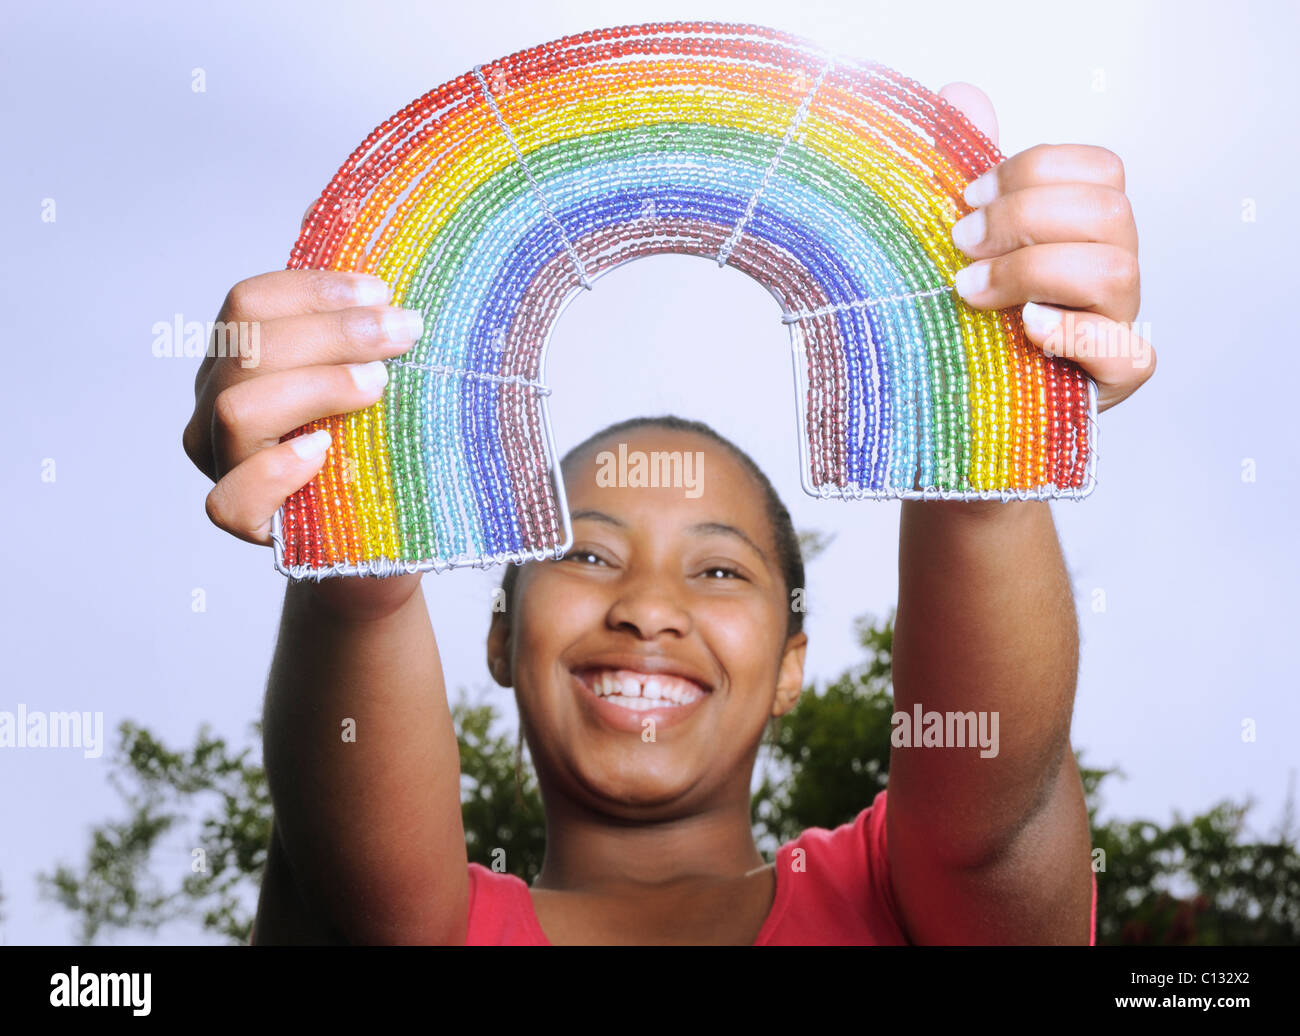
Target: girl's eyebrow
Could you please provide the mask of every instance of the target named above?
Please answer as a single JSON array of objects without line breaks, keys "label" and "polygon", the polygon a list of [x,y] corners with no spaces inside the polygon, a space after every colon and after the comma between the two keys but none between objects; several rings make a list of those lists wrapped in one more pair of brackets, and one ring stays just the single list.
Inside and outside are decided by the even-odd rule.
[{"label": "girl's eyebrow", "polygon": [[626,527],[626,523],[604,512],[592,509],[583,509],[573,512],[570,516],[570,521],[576,521],[585,518],[601,521],[620,527]]},{"label": "girl's eyebrow", "polygon": [[753,540],[740,529],[725,523],[715,522],[699,522],[689,527],[688,531],[703,534],[721,534],[737,537],[747,544],[767,563],[769,562],[767,555]]},{"label": "girl's eyebrow", "polygon": [[[770,564],[770,560],[764,550],[739,528],[722,522],[698,522],[688,527],[689,532],[705,535],[710,534],[718,534],[729,535],[740,539],[754,550],[765,562]],[[626,523],[611,515],[594,509],[584,509],[573,512],[570,516],[571,522],[586,518],[606,523],[622,528],[627,528]]]}]

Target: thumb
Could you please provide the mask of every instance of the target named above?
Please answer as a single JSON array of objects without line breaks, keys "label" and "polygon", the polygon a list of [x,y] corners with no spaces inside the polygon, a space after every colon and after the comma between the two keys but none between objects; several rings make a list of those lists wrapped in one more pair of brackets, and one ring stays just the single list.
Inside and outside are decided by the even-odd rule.
[{"label": "thumb", "polygon": [[982,90],[972,84],[958,81],[947,84],[938,91],[939,96],[964,114],[968,120],[990,140],[996,148],[998,141],[998,123],[992,102]]},{"label": "thumb", "polygon": [[[946,84],[938,91],[938,98],[963,116],[975,133],[967,129],[950,139],[946,136],[936,136],[934,144],[939,153],[948,160],[958,179],[954,184],[941,174],[940,189],[958,199],[949,214],[953,223],[963,214],[963,193],[971,182],[987,171],[1001,156],[997,150],[998,126],[992,103],[984,92],[972,84],[958,81]],[[947,121],[957,121],[955,116],[948,112]],[[987,143],[978,139],[979,133],[987,139]]]}]

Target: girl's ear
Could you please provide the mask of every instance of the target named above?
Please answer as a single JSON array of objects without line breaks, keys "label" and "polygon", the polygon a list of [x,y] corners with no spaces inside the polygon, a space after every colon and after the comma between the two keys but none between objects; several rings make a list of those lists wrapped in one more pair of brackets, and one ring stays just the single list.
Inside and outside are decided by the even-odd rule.
[{"label": "girl's ear", "polygon": [[502,612],[493,612],[487,639],[487,659],[489,671],[497,684],[507,688],[512,686],[510,675],[509,657],[510,651],[510,634],[509,623]]},{"label": "girl's ear", "polygon": [[794,707],[803,689],[803,672],[806,653],[807,633],[799,632],[788,639],[785,647],[777,682],[777,689],[772,711],[772,716],[782,716]]}]

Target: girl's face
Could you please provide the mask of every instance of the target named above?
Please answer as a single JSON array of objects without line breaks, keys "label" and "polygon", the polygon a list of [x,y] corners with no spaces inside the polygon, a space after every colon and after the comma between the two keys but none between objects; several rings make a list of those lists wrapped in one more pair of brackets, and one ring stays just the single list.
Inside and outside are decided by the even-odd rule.
[{"label": "girl's face", "polygon": [[[488,640],[489,667],[500,684],[514,688],[543,790],[577,800],[591,808],[639,817],[669,814],[731,795],[747,797],[754,760],[766,721],[791,709],[801,689],[806,636],[786,634],[790,605],[761,488],[727,449],[693,433],[647,427],[609,437],[572,459],[564,474],[574,542],[564,559],[524,565],[505,613],[494,613]],[[661,486],[638,485],[634,469],[638,450],[652,460],[671,452],[687,463],[662,469]]]}]

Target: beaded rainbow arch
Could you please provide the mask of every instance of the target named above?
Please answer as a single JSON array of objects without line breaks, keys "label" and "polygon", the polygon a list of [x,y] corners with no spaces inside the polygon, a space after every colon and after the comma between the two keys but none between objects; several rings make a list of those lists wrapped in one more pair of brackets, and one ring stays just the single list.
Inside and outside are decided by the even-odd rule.
[{"label": "beaded rainbow arch", "polygon": [[294,578],[390,574],[561,557],[573,541],[542,377],[550,331],[568,302],[619,265],[657,252],[702,256],[747,273],[773,294],[790,332],[803,489],[821,498],[1080,499],[1094,487],[1096,389],[1081,369],[1028,343],[1018,310],[975,311],[952,288],[956,271],[969,262],[951,243],[950,226],[968,211],[963,188],[1004,157],[960,112],[921,85],[878,63],[847,59],[777,30],[752,25],[682,22],[607,28],[567,37],[479,66],[419,98],[374,129],[330,180],[293,248],[288,267],[372,272],[394,286],[393,304],[422,311],[426,330],[409,353],[387,362],[390,377],[381,400],[363,411],[321,419],[285,437],[327,428],[333,437],[322,471],[276,512],[272,533],[278,570]]}]

